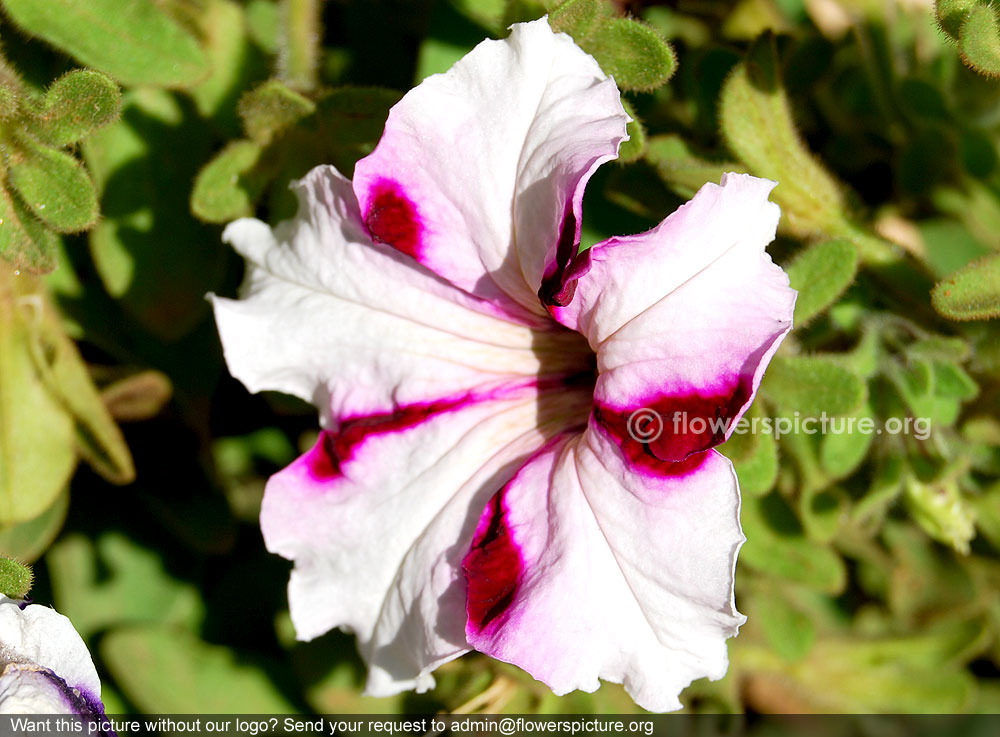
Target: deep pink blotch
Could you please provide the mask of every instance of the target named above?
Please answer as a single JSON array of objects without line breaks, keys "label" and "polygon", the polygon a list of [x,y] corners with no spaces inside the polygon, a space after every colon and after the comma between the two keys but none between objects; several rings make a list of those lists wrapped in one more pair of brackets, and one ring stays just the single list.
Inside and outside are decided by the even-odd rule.
[{"label": "deep pink blotch", "polygon": [[471,547],[461,563],[467,582],[467,597],[466,602],[468,625],[481,632],[492,624],[497,628],[504,622],[502,616],[514,598],[523,572],[523,564],[519,550],[510,533],[504,501],[504,487],[491,500],[479,522]]},{"label": "deep pink blotch", "polygon": [[[740,376],[721,384],[723,388],[712,391],[660,395],[627,408],[616,408],[594,401],[593,420],[621,450],[626,459],[634,466],[658,476],[673,476],[684,475],[698,468],[705,458],[704,452],[723,442],[733,422],[752,394],[752,376]],[[651,439],[646,443],[635,436],[643,437],[643,430]]]},{"label": "deep pink blotch", "polygon": [[387,244],[416,259],[420,260],[421,224],[416,206],[405,194],[402,188],[397,182],[387,179],[380,179],[374,184],[364,221],[374,242]]}]

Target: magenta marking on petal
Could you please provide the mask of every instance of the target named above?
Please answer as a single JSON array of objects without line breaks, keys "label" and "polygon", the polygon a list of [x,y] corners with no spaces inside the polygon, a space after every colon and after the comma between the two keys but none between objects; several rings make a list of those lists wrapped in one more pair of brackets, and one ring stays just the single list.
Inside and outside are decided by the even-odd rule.
[{"label": "magenta marking on petal", "polygon": [[617,408],[594,401],[593,417],[596,423],[619,448],[630,464],[659,476],[673,476],[684,475],[698,468],[706,457],[704,452],[723,442],[729,430],[752,394],[752,376],[741,376],[724,383],[721,390],[660,395],[626,408]]},{"label": "magenta marking on petal", "polygon": [[416,259],[420,259],[421,226],[416,206],[404,193],[402,188],[397,182],[386,179],[380,179],[373,186],[365,219],[368,230],[373,240],[378,243],[385,243]]},{"label": "magenta marking on petal", "polygon": [[328,482],[344,475],[342,467],[370,437],[409,430],[440,414],[458,411],[476,403],[502,400],[515,397],[526,390],[555,390],[567,386],[562,378],[544,380],[530,379],[506,384],[491,390],[465,394],[433,401],[398,406],[392,411],[340,418],[338,430],[323,430],[314,446],[302,459],[310,476],[317,482]]},{"label": "magenta marking on petal", "polygon": [[462,566],[467,582],[467,600],[466,605],[469,627],[481,632],[493,624],[493,629],[499,627],[505,619],[502,615],[506,612],[516,593],[524,567],[520,553],[511,535],[507,520],[507,510],[504,504],[505,487],[492,498],[480,520],[470,549],[462,561]]},{"label": "magenta marking on petal", "polygon": [[323,430],[316,444],[305,457],[305,463],[312,478],[317,481],[330,481],[343,475],[342,464],[350,460],[361,445],[372,436],[404,431],[417,426],[435,415],[457,410],[477,400],[471,396],[440,400],[435,402],[402,406],[391,412],[360,416],[341,420],[339,429],[335,431]]},{"label": "magenta marking on petal", "polygon": [[340,459],[337,448],[337,435],[323,429],[314,447],[306,455],[304,459],[311,477],[317,481],[328,481],[340,476]]},{"label": "magenta marking on petal", "polygon": [[565,214],[556,251],[555,261],[547,266],[538,294],[541,303],[551,311],[553,307],[562,307],[570,304],[575,294],[578,279],[590,270],[590,249],[579,253],[579,242],[577,238],[577,221],[570,205]]}]

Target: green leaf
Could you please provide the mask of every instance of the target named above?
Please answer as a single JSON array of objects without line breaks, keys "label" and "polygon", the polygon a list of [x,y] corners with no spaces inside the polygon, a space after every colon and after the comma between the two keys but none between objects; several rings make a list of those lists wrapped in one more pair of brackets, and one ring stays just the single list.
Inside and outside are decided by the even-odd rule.
[{"label": "green leaf", "polygon": [[[963,380],[964,372],[956,366],[947,367],[945,362],[913,358],[904,367],[894,362],[887,365],[884,372],[892,382],[916,419],[950,427],[958,417],[963,399],[968,398],[968,385]],[[936,384],[939,373],[944,383],[940,389]],[[965,380],[972,382],[966,375]]]},{"label": "green leaf", "polygon": [[246,19],[250,38],[264,51],[269,54],[277,54],[278,48],[279,8],[276,0],[248,0],[246,7]]},{"label": "green leaf", "polygon": [[[859,467],[866,457],[874,438],[873,434],[858,432],[849,432],[837,433],[829,432],[822,437],[821,444],[820,460],[824,472],[834,479],[840,479],[848,476]],[[870,418],[873,424],[875,418]],[[861,416],[855,416],[858,420]]]},{"label": "green leaf", "polygon": [[720,99],[721,129],[729,148],[750,167],[753,173],[780,182],[772,197],[782,206],[785,224],[790,233],[802,237],[822,236],[829,230],[829,226],[842,220],[845,207],[843,193],[835,181],[810,153],[800,137],[795,125],[787,96],[781,82],[773,36],[766,34],[754,43],[743,62],[738,64],[724,84]]},{"label": "green leaf", "polygon": [[312,101],[276,80],[270,80],[242,96],[239,105],[239,113],[243,121],[244,127],[250,138],[260,144],[267,144],[277,135],[295,123],[316,111],[316,106]]},{"label": "green leaf", "polygon": [[427,38],[421,43],[417,59],[417,66],[414,77],[417,82],[422,81],[432,75],[446,72],[469,51],[469,45],[458,39],[444,39],[431,36]]},{"label": "green leaf", "polygon": [[776,653],[785,660],[792,661],[800,660],[807,655],[816,638],[816,628],[811,618],[797,607],[775,586],[770,586],[754,595],[750,615],[760,626],[768,642]]},{"label": "green leaf", "polygon": [[[823,471],[832,478],[839,479],[847,477],[863,462],[874,439],[874,434],[867,432],[859,432],[857,428],[862,419],[867,419],[866,425],[875,426],[875,420],[871,407],[865,406],[862,410],[841,421],[834,421],[822,436],[820,442],[820,460]],[[852,419],[856,422],[852,425],[847,422]]]},{"label": "green leaf", "polygon": [[38,559],[50,546],[62,528],[69,508],[70,495],[67,488],[51,506],[34,519],[0,528],[0,553],[30,563]]},{"label": "green leaf", "polygon": [[[734,461],[734,465],[740,484],[740,488],[743,493],[761,496],[769,492],[775,485],[778,475],[778,457],[777,444],[772,433],[768,432],[756,432],[757,444],[755,452],[749,457],[743,460]],[[726,445],[720,449],[725,452]]]},{"label": "green leaf", "polygon": [[85,158],[100,189],[104,216],[90,234],[90,252],[105,288],[142,327],[163,341],[174,341],[190,332],[209,313],[204,294],[218,288],[218,281],[227,252],[216,230],[202,225],[190,216],[191,183],[212,149],[215,140],[208,126],[188,106],[181,106],[175,95],[159,89],[139,88],[126,93],[123,120],[91,136],[84,144]]},{"label": "green leaf", "polygon": [[208,60],[194,37],[162,10],[154,0],[130,0],[124,3],[119,0],[2,0],[3,6],[13,21],[24,30],[67,52],[83,64],[106,72],[125,85],[150,85],[170,87],[190,86],[204,79],[210,72]]},{"label": "green leaf", "polygon": [[579,39],[588,37],[596,31],[602,23],[615,17],[615,8],[606,0],[567,0],[549,13],[548,22],[554,31],[566,33],[574,38],[579,44]]},{"label": "green leaf", "polygon": [[915,341],[907,347],[907,353],[912,356],[953,361],[963,361],[969,357],[971,352],[969,344],[965,339],[958,337],[935,335],[931,335]]},{"label": "green leaf", "polygon": [[774,357],[761,384],[761,391],[784,412],[798,412],[802,417],[819,418],[824,413],[829,416],[844,415],[859,409],[866,396],[866,385],[856,374],[827,357],[817,356]]},{"label": "green leaf", "polygon": [[199,172],[191,196],[191,209],[194,215],[207,222],[224,223],[253,214],[255,206],[267,183],[266,179],[257,173],[256,168],[264,150],[261,145],[253,141],[241,140],[230,143]]},{"label": "green leaf", "polygon": [[507,4],[506,0],[450,0],[451,4],[457,11],[490,31],[499,35],[503,34],[504,26],[503,22]]},{"label": "green leaf", "polygon": [[66,233],[76,232],[88,229],[96,222],[99,213],[94,186],[80,163],[69,154],[47,147],[27,138],[21,137],[10,146],[10,158],[8,164],[8,180],[34,215],[55,230]]},{"label": "green leaf", "polygon": [[809,588],[833,594],[841,593],[846,583],[846,570],[841,557],[828,547],[805,538],[793,512],[778,494],[773,493],[765,497],[744,496],[741,511],[741,520],[747,540],[740,552],[741,563],[762,573],[801,584]]},{"label": "green leaf", "polygon": [[792,287],[799,292],[795,307],[795,321],[798,326],[803,325],[832,305],[854,280],[858,265],[857,248],[847,240],[831,240],[817,243],[800,253],[786,268]]},{"label": "green leaf", "polygon": [[826,489],[811,488],[801,493],[797,509],[804,528],[808,537],[819,542],[830,543],[834,541],[846,516],[846,503],[843,493],[835,487]]},{"label": "green leaf", "polygon": [[777,181],[772,197],[783,209],[779,226],[783,232],[798,238],[823,239],[842,236],[855,243],[863,260],[878,263],[895,259],[895,249],[852,223],[849,217],[846,199],[841,187],[810,152],[797,131],[787,94],[782,83],[774,37],[768,33],[760,37],[751,47],[745,60],[737,65],[724,83],[720,97],[720,128],[728,147],[755,175]]},{"label": "green leaf", "polygon": [[709,160],[693,152],[683,139],[678,134],[668,134],[650,137],[646,149],[646,159],[655,166],[660,176],[677,195],[685,199],[690,199],[707,182],[719,183],[724,172],[745,172],[747,168],[736,162],[717,162]]},{"label": "green leaf", "polygon": [[759,425],[762,421],[760,403],[754,403],[735,425],[731,436],[719,449],[734,463],[747,460],[755,455],[760,445],[760,439],[764,434],[754,424],[755,419]]},{"label": "green leaf", "polygon": [[253,523],[259,520],[260,507],[264,491],[264,476],[278,470],[294,460],[296,452],[284,433],[276,428],[266,428],[246,436],[218,438],[212,447],[213,459],[232,513],[239,519]]},{"label": "green leaf", "polygon": [[879,332],[872,328],[866,328],[855,346],[849,351],[839,354],[837,358],[839,363],[864,379],[870,379],[878,373],[883,352],[883,348]]},{"label": "green leaf", "polygon": [[882,460],[873,475],[868,492],[855,506],[852,513],[852,519],[862,525],[866,525],[875,529],[880,528],[889,508],[902,493],[904,481],[904,471],[905,465],[903,459],[898,456],[890,456]]},{"label": "green leaf", "polygon": [[43,298],[40,315],[30,344],[36,370],[52,394],[58,398],[75,421],[78,451],[94,470],[113,483],[123,484],[131,482],[136,475],[130,452],[118,427],[108,412],[73,341],[65,334],[59,316],[47,298]]},{"label": "green leaf", "polygon": [[297,711],[268,676],[261,660],[229,648],[208,644],[188,633],[163,626],[150,625],[114,629],[102,638],[99,651],[115,682],[130,700],[146,713],[155,714],[282,714],[293,714]]},{"label": "green leaf", "polygon": [[0,557],[0,594],[13,599],[25,599],[31,588],[34,576],[30,567],[12,559]]},{"label": "green leaf", "polygon": [[1000,483],[994,483],[985,493],[971,501],[975,511],[976,526],[989,541],[996,550],[1000,550]]},{"label": "green leaf", "polygon": [[963,401],[975,398],[979,392],[979,388],[974,379],[958,365],[951,361],[943,360],[937,360],[933,362],[935,394],[940,397],[959,399]]},{"label": "green leaf", "polygon": [[202,116],[213,119],[221,123],[225,130],[236,134],[238,122],[233,114],[233,105],[256,71],[257,57],[252,51],[247,26],[247,20],[242,6],[231,0],[208,0],[194,17],[201,34],[211,69],[210,75],[188,91]]},{"label": "green leaf", "polygon": [[764,494],[772,488],[776,480],[778,471],[776,442],[769,428],[764,423],[770,423],[770,418],[763,417],[760,403],[754,403],[735,426],[733,434],[723,445],[719,446],[719,450],[734,463],[742,493]]},{"label": "green leaf", "polygon": [[677,69],[676,57],[670,45],[652,28],[630,18],[615,17],[613,7],[605,0],[568,0],[550,13],[548,22],[554,30],[568,33],[580,47],[595,57],[604,72],[613,76],[620,89],[634,91],[651,91],[666,83]]},{"label": "green leaf", "polygon": [[[794,486],[792,484],[791,468],[785,467],[785,482],[781,491],[790,496],[794,488],[799,492],[797,498],[800,503],[800,520],[806,521],[801,506],[805,501],[804,496],[825,488],[829,485],[830,480],[820,465],[818,439],[807,431],[819,431],[823,426],[807,424],[796,428],[794,417],[781,416],[775,418],[775,431],[781,439],[781,447],[784,454],[793,461],[797,473]],[[806,530],[811,536],[812,531],[806,525]]]},{"label": "green leaf", "polygon": [[507,0],[507,7],[504,16],[504,25],[508,26],[514,23],[529,21],[534,20],[557,8],[550,7],[556,3],[551,0]]},{"label": "green leaf", "polygon": [[68,482],[76,465],[74,424],[70,415],[39,377],[32,355],[33,332],[41,318],[43,293],[37,279],[28,275],[17,275],[8,267],[0,263],[0,525],[6,526],[34,519],[54,504]]},{"label": "green leaf", "polygon": [[294,215],[296,202],[288,187],[288,181],[301,177],[318,164],[332,164],[349,176],[357,160],[371,152],[382,133],[389,108],[399,99],[398,93],[379,88],[344,87],[332,90],[317,101],[315,112],[274,133],[275,137],[265,148],[250,140],[233,143],[204,168],[199,176],[191,206],[199,216],[219,223],[239,214],[248,214],[261,189],[268,188],[270,216],[276,220]]},{"label": "green leaf", "polygon": [[45,559],[57,608],[71,619],[82,636],[88,637],[109,627],[127,623],[161,623],[194,628],[201,622],[204,616],[204,605],[199,591],[193,584],[176,580],[167,572],[162,554],[118,532],[102,532],[94,541],[81,534],[72,534],[62,537],[48,552]]},{"label": "green leaf", "polygon": [[670,45],[653,29],[631,18],[615,18],[601,24],[586,40],[580,43],[581,47],[596,58],[605,72],[614,78],[621,90],[649,92],[665,84],[675,73],[677,65],[676,56]]},{"label": "green leaf", "polygon": [[993,318],[1000,316],[1000,253],[983,258],[966,266],[935,286],[931,296],[933,306],[941,314],[950,319],[957,320],[973,320]]},{"label": "green leaf", "polygon": [[967,565],[963,565],[954,553],[937,544],[922,530],[915,525],[888,518],[883,526],[881,537],[891,554],[892,566],[888,602],[891,610],[906,621],[927,621],[934,614],[946,611],[956,612],[972,610],[977,597],[976,584]]},{"label": "green leaf", "polygon": [[788,21],[777,6],[772,0],[739,0],[726,17],[722,27],[722,33],[725,38],[737,40],[752,40],[765,31],[769,30],[779,33],[788,33],[793,30]]},{"label": "green leaf", "polygon": [[15,195],[8,191],[6,187],[0,186],[0,255],[16,269],[22,269],[32,273],[45,273],[55,268],[58,248],[58,237],[33,216]]},{"label": "green leaf", "polygon": [[963,60],[968,66],[989,77],[1000,77],[1000,20],[997,16],[997,11],[990,5],[976,4],[968,10],[959,32],[959,48]]},{"label": "green leaf", "polygon": [[121,114],[121,94],[117,84],[105,74],[95,71],[74,70],[55,81],[48,89],[41,106],[34,114],[34,124],[30,132],[49,143],[60,146],[75,143],[96,130],[114,122]]},{"label": "green leaf", "polygon": [[954,40],[958,40],[962,25],[970,11],[979,4],[979,0],[935,0],[935,13],[941,30]]},{"label": "green leaf", "polygon": [[927,663],[924,654],[951,643],[948,632],[938,637],[931,635],[879,639],[849,638],[825,638],[816,643],[806,658],[774,668],[781,676],[800,710],[821,714],[840,713],[940,714],[960,712],[970,703],[974,693],[975,681],[972,675],[953,666],[947,667],[938,660]]},{"label": "green leaf", "polygon": [[1000,250],[1000,201],[990,186],[969,177],[962,179],[961,187],[938,187],[932,194],[932,201],[936,208],[950,215],[966,227],[964,231],[956,229],[952,221],[935,219],[922,223],[921,231],[928,248],[930,262],[934,267],[947,273],[965,265],[974,257],[989,254],[989,249]]}]

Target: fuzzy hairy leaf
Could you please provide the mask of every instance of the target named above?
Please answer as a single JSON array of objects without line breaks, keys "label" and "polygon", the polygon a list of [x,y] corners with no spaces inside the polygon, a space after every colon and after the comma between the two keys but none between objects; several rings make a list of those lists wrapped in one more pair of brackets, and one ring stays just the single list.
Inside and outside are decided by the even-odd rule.
[{"label": "fuzzy hairy leaf", "polygon": [[33,335],[42,316],[43,298],[35,278],[25,275],[16,276],[10,268],[0,263],[0,525],[9,525],[35,519],[54,503],[68,482],[76,465],[74,426],[72,417],[38,374],[33,355]]},{"label": "fuzzy hairy leaf", "polygon": [[803,325],[832,305],[853,281],[858,267],[858,249],[848,241],[839,239],[819,242],[799,254],[786,268],[792,287],[798,291],[795,309],[795,322],[797,326]]},{"label": "fuzzy hairy leaf", "polygon": [[1000,317],[1000,253],[981,259],[959,270],[943,281],[936,285],[932,293],[932,303],[939,313],[953,320],[975,320]]},{"label": "fuzzy hairy leaf", "polygon": [[645,158],[656,167],[657,172],[667,185],[678,195],[686,199],[690,198],[706,183],[711,182],[718,183],[725,172],[746,172],[746,167],[736,162],[719,162],[711,161],[695,153],[679,135],[673,134],[652,136],[648,141]]},{"label": "fuzzy hairy leaf", "polygon": [[613,6],[606,0],[568,0],[550,13],[549,22],[554,30],[567,33],[586,51],[595,57],[605,72],[613,77],[622,90],[650,91],[666,83],[676,70],[677,62],[672,48],[654,29],[630,18],[616,17]]},{"label": "fuzzy hairy leaf", "polygon": [[44,0],[3,0],[3,6],[13,21],[27,32],[41,38],[74,57],[83,64],[108,73],[125,85],[150,85],[170,87],[184,87],[192,85],[207,76],[210,70],[208,60],[194,37],[160,8],[154,0]]},{"label": "fuzzy hairy leaf", "polygon": [[32,132],[52,144],[61,146],[75,143],[94,131],[115,121],[121,113],[121,94],[117,84],[104,73],[91,70],[75,70],[55,81],[49,88],[40,107],[36,112]]},{"label": "fuzzy hairy leaf", "polygon": [[990,5],[977,5],[968,9],[961,26],[959,34],[959,47],[963,60],[969,66],[982,74],[991,77],[1000,76],[1000,19],[995,8]]},{"label": "fuzzy hairy leaf", "polygon": [[72,156],[64,152],[50,148],[22,136],[12,148],[8,169],[8,180],[34,215],[48,226],[60,232],[69,233],[85,230],[92,226],[97,220],[99,212],[95,188],[82,165]]},{"label": "fuzzy hairy leaf", "polygon": [[34,273],[45,273],[55,268],[59,237],[45,226],[27,210],[18,197],[5,187],[0,186],[0,254],[13,268]]},{"label": "fuzzy hairy leaf", "polygon": [[761,385],[761,391],[781,409],[787,412],[799,412],[802,417],[820,417],[824,412],[830,416],[842,415],[858,409],[866,397],[866,385],[856,374],[826,357],[819,356],[797,357],[778,356],[773,359]]},{"label": "fuzzy hairy leaf", "polygon": [[[295,709],[270,680],[265,670],[255,666],[253,659],[246,656],[240,657],[230,649],[206,643],[190,634],[167,627],[149,625],[114,629],[101,640],[100,652],[116,682],[122,686],[127,696],[148,713],[178,713],[182,711],[196,713],[294,713]],[[157,686],[164,683],[172,684],[169,689]]]},{"label": "fuzzy hairy leaf", "polygon": [[255,204],[266,184],[266,180],[254,175],[256,166],[263,152],[262,146],[254,141],[243,140],[230,143],[199,172],[191,197],[191,210],[197,217],[207,222],[224,223],[253,214]]}]

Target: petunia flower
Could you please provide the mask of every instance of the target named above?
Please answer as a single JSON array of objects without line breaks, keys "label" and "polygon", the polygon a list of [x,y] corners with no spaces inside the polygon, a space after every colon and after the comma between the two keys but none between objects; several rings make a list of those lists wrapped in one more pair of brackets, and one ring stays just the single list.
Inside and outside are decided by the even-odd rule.
[{"label": "petunia flower", "polygon": [[104,708],[100,698],[101,686],[95,667],[84,642],[66,617],[45,606],[30,604],[0,596],[0,714],[60,714],[75,715],[90,720],[103,720]]},{"label": "petunia flower", "polygon": [[791,325],[794,291],[763,249],[774,235],[780,210],[766,199],[774,183],[728,174],[647,233],[608,240],[579,253],[584,186],[596,167],[616,156],[628,121],[613,80],[566,35],[553,33],[545,20],[514,26],[508,40],[483,42],[446,73],[428,78],[393,107],[376,150],[357,163],[353,183],[329,166],[315,169],[297,184],[299,215],[273,229],[252,218],[234,222],[223,235],[249,262],[241,300],[213,300],[228,367],[251,391],[276,390],[307,399],[318,408],[323,429],[314,448],[268,481],[260,520],[267,548],[295,562],[288,591],[297,636],[306,641],[338,627],[355,633],[369,669],[367,692],[375,696],[433,686],[433,669],[472,649],[517,665],[559,693],[597,689],[600,679],[623,683],[638,704],[654,711],[680,708],[679,691],[698,677],[720,678],[727,669],[726,641],[744,620],[734,606],[733,575],[741,535],[737,481],[731,463],[715,450],[750,403],[769,360]]}]

